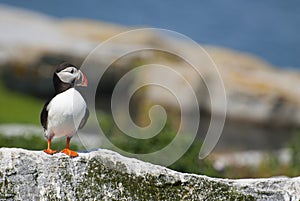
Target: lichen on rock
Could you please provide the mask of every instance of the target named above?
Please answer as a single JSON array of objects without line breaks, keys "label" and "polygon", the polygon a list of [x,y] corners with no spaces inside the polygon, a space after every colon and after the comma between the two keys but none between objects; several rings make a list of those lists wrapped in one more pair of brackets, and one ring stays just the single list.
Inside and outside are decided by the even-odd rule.
[{"label": "lichen on rock", "polygon": [[112,151],[101,149],[85,153],[80,153],[78,158],[70,158],[62,154],[58,154],[51,156],[46,154],[41,151],[30,151],[22,149],[8,148],[0,148],[1,163],[0,170],[0,199],[11,200],[298,200],[300,197],[300,180],[297,178],[290,179],[286,178],[276,179],[231,180],[212,178],[200,175],[181,173],[156,165],[129,158],[124,157]]}]

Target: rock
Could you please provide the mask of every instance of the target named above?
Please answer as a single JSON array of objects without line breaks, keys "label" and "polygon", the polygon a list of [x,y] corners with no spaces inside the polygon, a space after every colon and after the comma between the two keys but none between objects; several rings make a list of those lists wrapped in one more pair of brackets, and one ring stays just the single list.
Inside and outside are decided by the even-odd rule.
[{"label": "rock", "polygon": [[78,158],[71,158],[60,153],[52,156],[46,154],[41,151],[31,151],[19,149],[0,148],[0,199],[5,200],[290,200],[300,200],[300,178],[245,179],[241,180],[233,180],[212,178],[200,175],[180,173],[163,167],[140,161],[136,159],[127,158],[108,150],[97,150],[86,153],[80,153]]},{"label": "rock", "polygon": [[[300,84],[300,74],[299,70],[293,69],[279,69],[260,58],[253,55],[232,50],[225,48],[209,46],[203,46],[216,65],[224,84],[226,96],[226,111],[228,119],[233,120],[239,120],[261,124],[269,124],[271,121],[273,125],[282,126],[300,125],[300,91],[297,87],[293,87],[295,83]],[[206,111],[211,112],[210,104],[211,98],[208,94],[203,81],[201,79],[190,66],[179,62],[168,62],[167,65],[170,66],[182,75],[193,87],[199,98],[200,107]],[[178,50],[179,55],[185,55],[204,56],[201,51],[181,42],[172,40],[160,44],[161,47],[167,47],[171,45]],[[146,99],[174,107],[174,98],[168,93],[163,93],[158,89],[149,89]],[[209,64],[206,59],[201,59],[193,65],[203,66],[203,75],[207,81],[206,85],[210,86],[214,86],[217,82],[218,77],[209,71]],[[179,80],[174,80],[173,76],[168,74],[168,79],[169,83],[175,83],[175,86],[181,90],[185,90]],[[151,73],[150,79],[154,78],[159,79],[161,72],[154,71],[141,76],[141,79],[147,79]],[[216,109],[222,107],[223,103],[217,103]],[[223,99],[216,96],[215,99]],[[187,100],[186,105],[190,105]]]},{"label": "rock", "polygon": [[0,132],[2,135],[9,136],[14,136],[31,135],[31,134],[38,135],[42,135],[43,131],[43,128],[40,126],[33,125],[27,124],[0,124]]},{"label": "rock", "polygon": [[212,155],[208,157],[211,162],[212,160],[213,164],[213,165],[216,170],[221,171],[225,170],[226,168],[237,167],[253,168],[255,169],[259,168],[260,165],[269,160],[273,158],[273,160],[277,160],[279,164],[284,165],[288,165],[291,163],[292,157],[292,150],[288,148],[284,148],[286,149],[277,150],[272,152],[268,152],[260,150],[255,150],[239,152],[228,153],[224,153],[212,154]]}]

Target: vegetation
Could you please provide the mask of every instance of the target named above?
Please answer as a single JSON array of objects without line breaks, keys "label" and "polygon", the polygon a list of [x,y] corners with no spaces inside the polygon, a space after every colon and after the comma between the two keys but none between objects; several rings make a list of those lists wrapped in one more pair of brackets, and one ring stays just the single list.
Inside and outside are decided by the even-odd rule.
[{"label": "vegetation", "polygon": [[[281,164],[277,156],[272,154],[267,158],[257,167],[252,167],[246,166],[242,167],[230,166],[221,171],[216,170],[213,166],[212,161],[208,159],[199,160],[198,155],[201,147],[201,143],[199,140],[195,140],[187,152],[177,161],[173,164],[169,166],[169,168],[182,172],[202,174],[215,177],[234,178],[242,178],[249,177],[253,178],[264,177],[269,177],[281,175],[290,176],[298,176],[300,172],[299,170],[300,164],[300,133],[295,133],[295,137],[291,141],[288,146],[291,150],[292,154],[292,161],[288,164]],[[170,143],[175,136],[176,132],[168,123],[160,134],[148,140],[134,139],[124,134],[114,125],[113,120],[108,114],[101,114],[98,119],[100,119],[100,125],[106,135],[114,145],[121,149],[131,153],[150,153],[158,150]]]},{"label": "vegetation", "polygon": [[[130,153],[151,153],[159,150],[167,145],[172,141],[176,134],[176,131],[170,126],[169,122],[160,133],[154,137],[150,139],[145,140],[141,139],[136,139],[128,136],[121,132],[115,125],[111,116],[104,113],[101,113],[98,117],[99,122],[102,129],[109,140],[116,146],[121,149]],[[206,160],[200,161],[198,156],[202,144],[199,140],[195,140],[192,144],[188,150],[180,159],[170,166],[168,168],[182,172],[190,173],[203,174],[211,176],[223,176],[215,170],[210,162]],[[112,147],[109,148],[113,149]]]},{"label": "vegetation", "polygon": [[294,134],[294,136],[287,145],[291,152],[291,159],[289,163],[285,164],[280,163],[277,155],[270,153],[268,158],[267,158],[257,167],[241,166],[243,167],[231,166],[226,168],[222,173],[222,177],[231,178],[262,178],[269,177],[278,176],[282,175],[292,177],[299,176],[300,174],[300,132],[296,131]]},{"label": "vegetation", "polygon": [[[176,162],[170,166],[170,168],[178,171],[185,172],[208,175],[208,176],[232,178],[257,177],[267,177],[279,175],[294,176],[298,176],[300,172],[299,170],[300,164],[300,133],[296,133],[294,139],[292,139],[288,146],[292,152],[292,159],[290,164],[281,165],[276,155],[265,160],[258,168],[242,167],[228,167],[220,172],[214,169],[212,162],[206,159],[199,161],[198,156],[201,145],[201,141],[195,140],[194,142],[186,153]],[[27,123],[39,125],[39,115],[45,101],[43,100],[20,93],[6,89],[0,82],[0,91],[1,95],[0,102],[0,123]],[[101,118],[99,118],[101,127],[109,139],[118,147],[128,152],[135,153],[150,153],[158,150],[170,143],[175,136],[176,132],[169,123],[160,134],[148,140],[140,140],[129,137],[118,130],[114,124],[110,115],[101,112]],[[41,150],[46,148],[47,143],[43,136],[32,135],[24,136],[6,136],[0,134],[0,147],[16,147],[34,150]],[[65,146],[65,140],[60,139],[53,142],[53,148],[60,150]],[[83,147],[72,142],[72,148],[76,150],[82,150]]]},{"label": "vegetation", "polygon": [[2,83],[0,81],[0,92],[1,96],[0,101],[0,123],[22,123],[39,124],[39,116],[43,106],[44,102],[45,101],[31,96],[10,90],[4,87]]},{"label": "vegetation", "polygon": [[[27,135],[13,136],[9,136],[2,134],[0,134],[0,147],[9,147],[22,148],[30,150],[42,150],[47,148],[47,141],[43,136],[39,136],[35,134]],[[65,146],[65,141],[62,137],[58,139],[54,139],[51,145],[51,149],[62,150]],[[76,144],[73,142],[71,142],[71,148],[75,150],[81,150],[84,148],[80,145]]]}]

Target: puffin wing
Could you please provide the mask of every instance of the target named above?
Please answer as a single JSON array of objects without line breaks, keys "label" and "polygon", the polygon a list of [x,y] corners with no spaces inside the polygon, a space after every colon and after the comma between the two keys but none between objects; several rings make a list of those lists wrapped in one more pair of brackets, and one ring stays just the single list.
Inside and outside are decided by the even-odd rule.
[{"label": "puffin wing", "polygon": [[46,102],[44,106],[40,115],[40,121],[44,129],[47,130],[48,116],[48,112],[47,107],[50,101],[50,100]]},{"label": "puffin wing", "polygon": [[81,121],[80,126],[79,124],[79,129],[83,128],[87,121],[89,116],[89,112],[88,108],[86,108],[85,115]]}]

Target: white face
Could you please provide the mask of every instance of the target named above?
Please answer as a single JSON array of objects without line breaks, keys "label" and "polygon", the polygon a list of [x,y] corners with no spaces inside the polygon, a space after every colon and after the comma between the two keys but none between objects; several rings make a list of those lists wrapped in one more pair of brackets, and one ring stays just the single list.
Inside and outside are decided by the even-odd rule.
[{"label": "white face", "polygon": [[68,67],[58,73],[57,74],[57,75],[62,82],[67,83],[71,83],[77,78],[79,74],[78,70],[74,67]]}]

